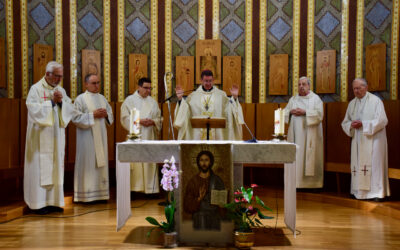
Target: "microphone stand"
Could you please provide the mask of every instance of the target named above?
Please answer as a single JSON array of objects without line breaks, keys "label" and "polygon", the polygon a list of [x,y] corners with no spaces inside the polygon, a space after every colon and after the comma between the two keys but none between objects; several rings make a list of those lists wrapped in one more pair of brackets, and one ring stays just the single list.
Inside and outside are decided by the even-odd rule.
[{"label": "microphone stand", "polygon": [[255,143],[259,142],[257,140],[247,125],[245,121],[244,124],[246,128],[252,137],[252,139],[248,140],[244,141],[250,143]]}]

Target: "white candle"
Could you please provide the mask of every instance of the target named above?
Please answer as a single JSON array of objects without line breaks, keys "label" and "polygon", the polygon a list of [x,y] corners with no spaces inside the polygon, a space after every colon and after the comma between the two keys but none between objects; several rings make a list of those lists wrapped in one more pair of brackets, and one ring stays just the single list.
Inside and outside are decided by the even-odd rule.
[{"label": "white candle", "polygon": [[134,131],[132,131],[136,134],[139,134],[140,130],[139,131],[140,127],[140,111],[136,109],[134,109],[134,124],[133,122],[134,126]]},{"label": "white candle", "polygon": [[129,133],[132,134],[134,130],[134,113],[136,109],[135,108],[131,110],[130,111],[130,116],[129,125],[130,123],[129,129]]},{"label": "white candle", "polygon": [[278,134],[283,135],[284,133],[284,113],[283,109],[279,108],[280,109],[275,110],[274,115],[274,132],[277,136]]}]

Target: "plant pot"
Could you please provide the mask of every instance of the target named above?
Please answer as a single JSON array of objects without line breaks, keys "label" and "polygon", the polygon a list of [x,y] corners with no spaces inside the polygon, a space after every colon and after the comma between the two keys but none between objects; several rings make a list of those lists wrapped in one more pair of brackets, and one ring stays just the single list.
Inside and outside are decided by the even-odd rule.
[{"label": "plant pot", "polygon": [[172,232],[170,233],[164,233],[164,247],[167,248],[173,248],[177,247],[177,232]]},{"label": "plant pot", "polygon": [[234,238],[235,246],[240,249],[246,249],[251,248],[254,244],[255,239],[255,235],[254,232],[241,232],[235,231],[234,234]]}]

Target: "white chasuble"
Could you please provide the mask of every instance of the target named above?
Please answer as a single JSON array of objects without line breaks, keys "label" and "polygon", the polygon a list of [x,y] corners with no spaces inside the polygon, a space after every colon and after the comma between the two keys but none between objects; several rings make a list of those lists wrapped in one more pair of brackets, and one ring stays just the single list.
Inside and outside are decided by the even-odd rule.
[{"label": "white chasuble", "polygon": [[[319,97],[311,91],[308,95],[304,96],[297,95],[290,98],[288,105],[284,108],[285,114],[285,122],[289,123],[288,134],[288,141],[298,145],[296,167],[296,188],[322,188],[323,184],[323,173],[324,169],[323,152],[323,133],[322,129],[323,111],[323,103]],[[290,110],[300,108],[306,111],[306,114],[302,116],[291,115]]]},{"label": "white chasuble", "polygon": [[233,98],[228,98],[225,92],[220,90],[215,86],[209,91],[205,91],[201,85],[196,91],[189,95],[186,99],[182,99],[176,107],[174,125],[178,130],[178,140],[205,140],[207,137],[207,128],[192,128],[190,118],[206,118],[210,117],[215,118],[226,118],[226,129],[210,129],[210,140],[242,140],[242,126],[244,122],[243,114],[241,106],[239,102]]},{"label": "white chasuble", "polygon": [[[345,117],[342,123],[342,128],[347,135],[352,138],[351,149],[351,174],[352,178],[351,193],[358,199],[382,198],[390,195],[388,176],[388,162],[387,149],[386,126],[388,122],[382,101],[378,97],[368,92],[362,99],[355,98],[349,103]],[[358,129],[351,128],[351,122],[359,119],[362,123],[362,127]]]},{"label": "white chasuble", "polygon": [[[91,93],[87,91],[77,97],[74,103],[78,114],[72,119],[76,127],[76,155],[74,175],[74,202],[88,202],[98,200],[105,200],[109,199],[109,181],[108,158],[107,125],[111,125],[114,119],[112,109],[103,95],[96,93]],[[94,118],[93,111],[103,107],[107,112],[107,118]]]},{"label": "white chasuble", "polygon": [[[31,209],[39,209],[48,206],[64,206],[64,200],[63,188],[64,174],[65,136],[65,128],[71,119],[76,113],[72,104],[64,89],[60,86],[52,87],[43,78],[31,87],[28,94],[26,102],[28,113],[28,119],[26,139],[24,177],[24,200]],[[56,89],[63,94],[62,104],[53,105],[51,100]]]},{"label": "white chasuble", "polygon": [[[125,130],[129,131],[130,115],[131,110],[135,108],[140,111],[140,119],[148,118],[153,120],[156,126],[143,127],[145,126],[140,125],[141,139],[144,140],[157,140],[159,137],[159,133],[161,129],[162,121],[161,112],[157,103],[150,95],[145,98],[141,97],[137,91],[126,98],[121,107],[121,123]],[[158,172],[157,165],[153,163],[131,163],[131,191],[150,193],[158,193],[159,189]]]}]

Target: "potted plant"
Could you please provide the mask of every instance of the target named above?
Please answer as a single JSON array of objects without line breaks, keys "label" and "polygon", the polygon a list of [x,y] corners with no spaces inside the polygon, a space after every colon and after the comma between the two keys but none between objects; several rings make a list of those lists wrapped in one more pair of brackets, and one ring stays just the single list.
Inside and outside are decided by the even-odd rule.
[{"label": "potted plant", "polygon": [[[172,248],[177,246],[177,233],[175,230],[175,220],[176,202],[174,199],[174,195],[173,190],[178,188],[179,184],[179,173],[176,167],[173,155],[170,160],[165,160],[161,172],[163,176],[161,181],[161,185],[164,190],[167,191],[167,195],[166,204],[164,210],[165,212],[166,222],[163,221],[159,223],[155,218],[151,217],[146,217],[146,220],[153,225],[159,227],[164,234],[164,247]],[[147,234],[148,237],[151,233],[156,227],[150,230]]]},{"label": "potted plant", "polygon": [[261,212],[261,208],[272,211],[269,207],[267,207],[261,199],[253,193],[253,188],[257,187],[257,184],[252,184],[250,188],[242,187],[234,192],[234,200],[230,203],[226,204],[225,207],[227,210],[227,216],[234,221],[235,228],[234,239],[236,247],[241,248],[250,248],[254,243],[254,235],[253,228],[263,226],[261,219],[271,219],[274,217],[266,216]]}]

